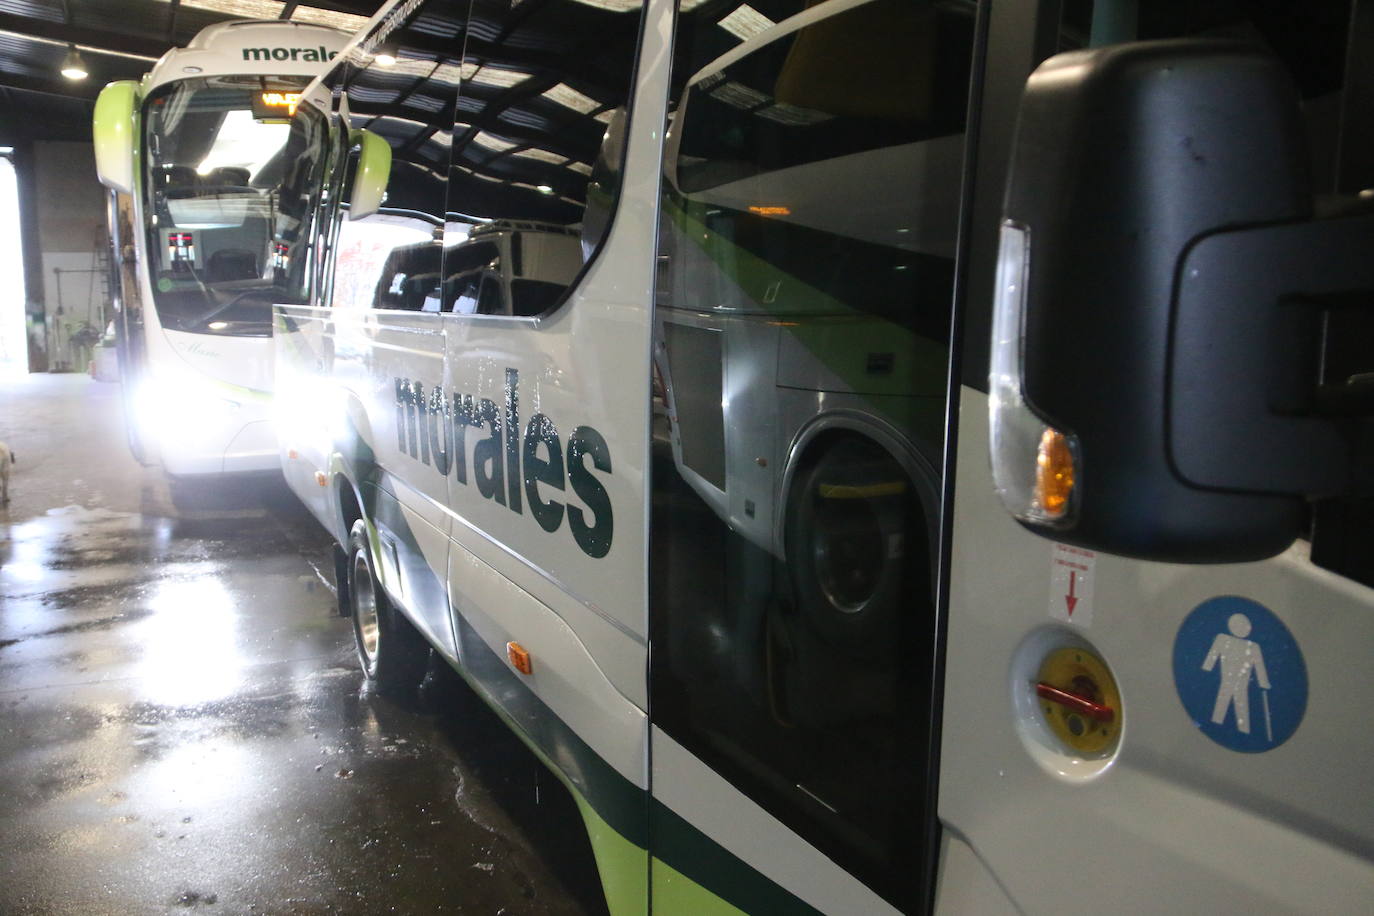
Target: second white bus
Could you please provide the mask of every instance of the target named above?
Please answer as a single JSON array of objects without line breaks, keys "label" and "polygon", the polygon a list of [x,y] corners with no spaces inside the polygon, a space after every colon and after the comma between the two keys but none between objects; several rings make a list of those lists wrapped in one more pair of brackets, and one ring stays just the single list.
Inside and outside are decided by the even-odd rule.
[{"label": "second white bus", "polygon": [[348,35],[335,29],[289,22],[245,20],[218,24],[202,30],[186,47],[169,50],[141,81],[114,82],[103,90],[95,108],[94,127],[98,175],[113,196],[110,218],[114,249],[123,262],[116,318],[130,445],[139,460],[159,463],[174,480],[236,472],[276,470],[277,460],[271,409],[272,371],[272,240],[289,118],[305,85],[323,70],[343,46]]}]

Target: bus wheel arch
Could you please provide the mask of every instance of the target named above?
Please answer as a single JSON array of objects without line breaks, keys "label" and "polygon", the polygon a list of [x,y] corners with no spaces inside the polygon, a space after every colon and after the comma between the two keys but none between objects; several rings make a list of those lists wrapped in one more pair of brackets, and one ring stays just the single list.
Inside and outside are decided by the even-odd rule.
[{"label": "bus wheel arch", "polygon": [[345,544],[355,522],[365,518],[360,495],[351,480],[343,472],[336,472],[333,476],[333,486],[340,527],[342,534],[341,542]]},{"label": "bus wheel arch", "polygon": [[839,416],[814,425],[797,438],[792,449],[780,502],[779,539],[797,614],[827,642],[859,651],[870,640],[894,636],[901,608],[933,603],[934,560],[939,502],[938,475],[900,435],[866,421]]}]

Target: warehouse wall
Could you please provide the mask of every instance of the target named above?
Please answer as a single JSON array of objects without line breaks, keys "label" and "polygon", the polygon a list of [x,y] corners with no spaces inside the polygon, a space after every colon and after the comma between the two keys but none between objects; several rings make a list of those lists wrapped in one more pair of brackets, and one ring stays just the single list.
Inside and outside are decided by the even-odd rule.
[{"label": "warehouse wall", "polygon": [[105,195],[95,176],[93,150],[90,143],[68,142],[35,142],[32,146],[33,186],[36,199],[37,242],[42,281],[39,290],[30,290],[31,310],[44,316],[43,331],[49,369],[85,371],[90,358],[90,349],[80,343],[102,334],[108,319],[108,291],[103,259],[105,255]]}]

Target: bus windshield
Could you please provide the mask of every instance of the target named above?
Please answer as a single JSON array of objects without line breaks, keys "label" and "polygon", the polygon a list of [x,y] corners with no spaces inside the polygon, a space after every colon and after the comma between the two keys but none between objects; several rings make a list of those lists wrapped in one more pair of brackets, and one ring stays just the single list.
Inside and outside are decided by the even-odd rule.
[{"label": "bus windshield", "polygon": [[196,333],[245,336],[270,336],[272,299],[271,244],[277,187],[284,165],[282,153],[289,133],[289,117],[308,76],[237,76],[183,79],[152,91],[145,109],[145,164],[144,199],[148,231],[148,273],[158,314],[165,328]]}]

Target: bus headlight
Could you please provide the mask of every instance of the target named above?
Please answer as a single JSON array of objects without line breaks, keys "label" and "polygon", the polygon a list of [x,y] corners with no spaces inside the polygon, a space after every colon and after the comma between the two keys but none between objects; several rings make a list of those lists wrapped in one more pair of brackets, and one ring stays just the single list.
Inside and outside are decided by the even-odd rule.
[{"label": "bus headlight", "polygon": [[1001,229],[997,267],[989,394],[990,454],[995,488],[1006,509],[1018,520],[1059,529],[1073,524],[1076,509],[1075,490],[1080,464],[1077,438],[1070,432],[1055,429],[1035,414],[1022,396],[1022,353],[1031,237],[1028,228],[1007,220]]},{"label": "bus headlight", "polygon": [[144,435],[159,442],[207,438],[223,428],[240,410],[239,402],[224,396],[222,387],[190,374],[162,373],[142,384],[135,398],[139,426]]}]

